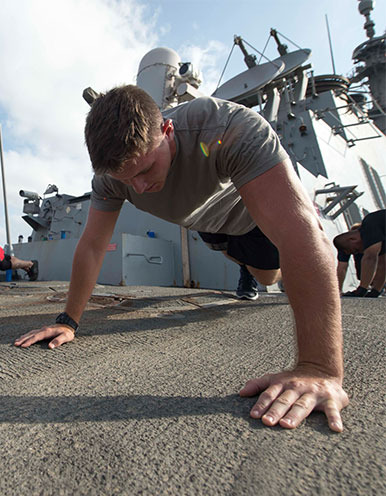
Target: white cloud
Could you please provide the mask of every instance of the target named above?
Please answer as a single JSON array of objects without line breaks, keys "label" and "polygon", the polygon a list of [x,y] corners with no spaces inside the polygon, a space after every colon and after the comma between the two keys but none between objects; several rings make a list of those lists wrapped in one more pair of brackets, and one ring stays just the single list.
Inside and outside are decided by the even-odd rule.
[{"label": "white cloud", "polygon": [[[134,83],[138,65],[142,56],[157,44],[156,19],[157,11],[151,12],[136,0],[29,0],[4,0],[0,20],[0,65],[3,69],[0,80],[0,111],[6,116],[3,120],[3,140],[7,185],[8,207],[12,219],[11,230],[12,242],[20,232],[26,237],[31,229],[20,219],[22,204],[18,191],[22,188],[43,192],[48,183],[56,183],[62,193],[81,194],[90,189],[91,172],[88,157],[84,146],[83,128],[88,106],[82,98],[83,89],[89,85],[99,92],[121,83]],[[0,246],[5,243],[5,230],[0,230]],[[0,214],[3,220],[2,208]]]},{"label": "white cloud", "polygon": [[181,46],[178,52],[183,61],[191,62],[196,69],[200,70],[201,74],[206,74],[203,78],[203,82],[199,89],[206,94],[211,94],[215,91],[220,75],[218,67],[222,65],[222,61],[224,57],[224,52],[226,52],[228,48],[221,42],[212,40],[207,43],[206,48],[202,48],[198,46],[189,44]]}]

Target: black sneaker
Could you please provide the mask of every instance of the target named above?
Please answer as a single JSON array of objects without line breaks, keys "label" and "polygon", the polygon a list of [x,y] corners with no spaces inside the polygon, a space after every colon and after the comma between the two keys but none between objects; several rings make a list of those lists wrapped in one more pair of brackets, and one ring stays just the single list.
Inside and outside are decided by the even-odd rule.
[{"label": "black sneaker", "polygon": [[32,260],[33,264],[32,266],[27,272],[30,281],[34,281],[37,280],[39,272],[38,267],[38,261],[36,260]]},{"label": "black sneaker", "polygon": [[257,283],[253,276],[249,272],[243,264],[240,268],[240,276],[236,293],[236,295],[239,299],[243,299],[256,300],[258,297]]}]

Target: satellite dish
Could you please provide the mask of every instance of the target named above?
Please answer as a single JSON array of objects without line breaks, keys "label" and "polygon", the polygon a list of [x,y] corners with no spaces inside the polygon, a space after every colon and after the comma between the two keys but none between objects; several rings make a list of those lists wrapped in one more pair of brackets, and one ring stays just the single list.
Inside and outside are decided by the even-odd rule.
[{"label": "satellite dish", "polygon": [[280,75],[275,77],[275,79],[286,77],[290,73],[302,65],[306,61],[310,58],[311,54],[311,49],[301,49],[296,51],[288,53],[272,61],[273,63],[278,64],[281,62],[283,62],[285,66],[283,70]]},{"label": "satellite dish", "polygon": [[214,97],[220,98],[236,102],[241,102],[245,97],[255,93],[280,74],[284,70],[285,66],[284,62],[278,59],[276,61],[254,66],[229,80],[219,87],[212,95]]}]

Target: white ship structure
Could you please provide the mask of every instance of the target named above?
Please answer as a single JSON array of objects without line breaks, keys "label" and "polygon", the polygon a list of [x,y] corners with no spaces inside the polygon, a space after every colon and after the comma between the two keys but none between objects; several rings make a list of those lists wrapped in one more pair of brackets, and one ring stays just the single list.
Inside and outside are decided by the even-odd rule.
[{"label": "white ship structure", "polygon": [[[248,43],[239,36],[234,36],[234,43],[243,53],[247,69],[218,87],[212,95],[254,108],[266,118],[277,132],[292,161],[294,168],[310,196],[329,239],[347,230],[369,212],[386,208],[385,178],[386,174],[386,63],[385,34],[376,37],[371,16],[372,0],[360,0],[358,9],[365,18],[366,40],[353,51],[354,70],[350,78],[335,74],[314,75],[310,62],[311,49],[300,49],[290,52],[280,39],[281,35],[273,28],[270,33],[277,45],[279,57],[257,64],[255,55],[247,52]],[[108,248],[98,282],[102,284],[123,285],[172,285],[233,290],[238,281],[238,266],[206,248],[197,233],[156,218],[125,202]],[[55,185],[49,185],[43,197],[27,191],[19,192],[24,198],[23,219],[33,228],[29,242],[13,244],[15,255],[24,259],[37,259],[40,263],[40,280],[69,280],[73,253],[86,222],[90,201],[90,193],[77,197],[61,193]],[[175,50],[157,47],[142,58],[137,75],[137,84],[152,96],[162,110],[200,96],[200,77],[189,62],[182,62]],[[90,106],[97,94],[89,87],[83,95]],[[346,281],[346,290],[357,285],[353,269]]]}]

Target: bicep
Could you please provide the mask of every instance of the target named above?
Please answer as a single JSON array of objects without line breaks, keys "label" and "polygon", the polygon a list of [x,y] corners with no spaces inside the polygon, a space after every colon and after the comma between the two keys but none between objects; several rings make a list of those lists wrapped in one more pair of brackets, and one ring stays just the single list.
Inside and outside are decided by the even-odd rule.
[{"label": "bicep", "polygon": [[364,250],[364,257],[369,258],[377,257],[379,254],[381,250],[382,246],[382,241],[375,243]]}]

